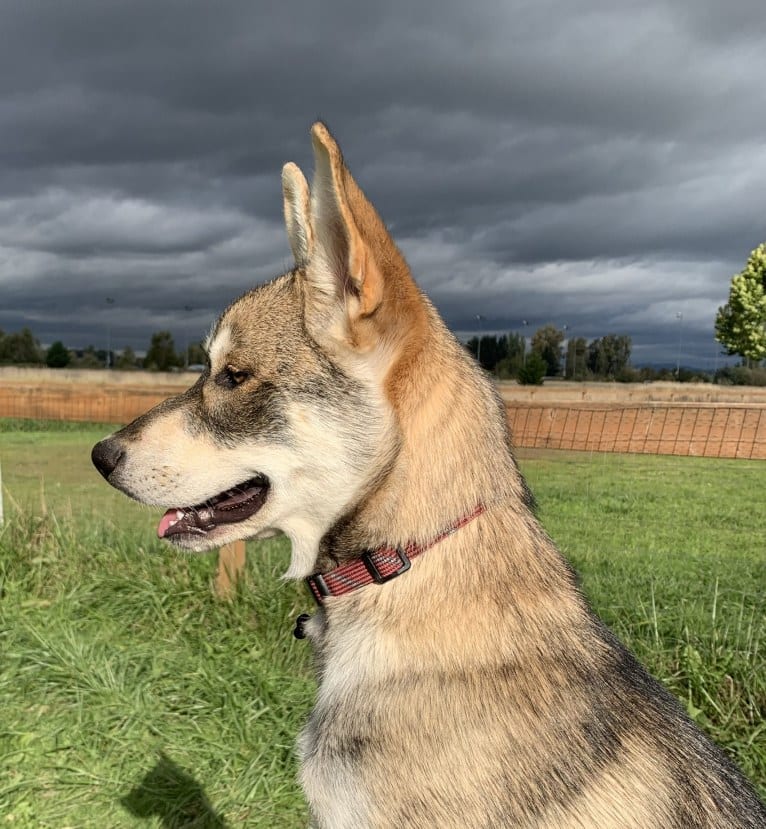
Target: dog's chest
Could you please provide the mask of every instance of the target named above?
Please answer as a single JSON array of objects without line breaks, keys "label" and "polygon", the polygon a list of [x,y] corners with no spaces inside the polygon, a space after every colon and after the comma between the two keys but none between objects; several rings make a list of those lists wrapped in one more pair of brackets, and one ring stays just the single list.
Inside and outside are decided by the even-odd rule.
[{"label": "dog's chest", "polygon": [[359,732],[359,722],[366,720],[362,678],[369,669],[365,655],[368,649],[346,637],[337,637],[331,642],[326,639],[325,619],[321,613],[313,617],[307,627],[315,653],[315,666],[320,679],[315,706],[299,737],[297,746],[300,762],[300,780],[316,827],[336,829],[363,829],[371,824],[367,788],[358,763],[364,751]]},{"label": "dog's chest", "polygon": [[368,807],[362,779],[354,765],[353,760],[342,745],[342,736],[337,745],[330,732],[322,729],[322,715],[315,709],[298,739],[298,750],[301,761],[300,780],[313,820],[312,826],[331,829],[362,829],[370,824]]}]

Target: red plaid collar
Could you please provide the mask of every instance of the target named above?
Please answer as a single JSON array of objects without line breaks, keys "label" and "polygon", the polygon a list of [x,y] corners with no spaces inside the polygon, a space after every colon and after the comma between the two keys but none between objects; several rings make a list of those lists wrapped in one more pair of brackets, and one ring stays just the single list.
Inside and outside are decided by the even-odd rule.
[{"label": "red plaid collar", "polygon": [[407,571],[410,567],[412,559],[429,549],[483,513],[486,507],[480,503],[471,513],[461,518],[428,542],[420,545],[409,541],[405,547],[394,547],[384,546],[367,552],[326,573],[317,573],[306,579],[310,592],[320,606],[324,603],[325,598],[340,596],[372,583],[382,584]]}]

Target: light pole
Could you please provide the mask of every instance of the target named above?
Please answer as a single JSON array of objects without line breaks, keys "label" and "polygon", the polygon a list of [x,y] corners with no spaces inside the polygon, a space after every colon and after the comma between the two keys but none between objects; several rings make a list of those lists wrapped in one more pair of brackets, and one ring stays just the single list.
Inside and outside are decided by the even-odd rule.
[{"label": "light pole", "polygon": [[567,374],[567,370],[569,343],[569,337],[567,336],[567,332],[569,328],[567,324],[562,325],[562,329],[565,335],[565,339],[567,344],[567,350],[564,357],[564,366],[563,379],[566,380]]},{"label": "light pole", "polygon": [[[107,346],[105,364],[106,369],[111,369],[111,327],[109,322],[107,319]],[[112,306],[115,301],[113,297],[106,297],[105,299],[107,306]]]},{"label": "light pole", "polygon": [[[480,351],[481,349],[481,332],[479,331],[477,335],[477,361],[481,367]],[[475,318],[477,322],[483,321],[486,318],[480,314],[476,314]]]},{"label": "light pole", "polygon": [[676,373],[677,381],[680,381],[680,363],[681,355],[682,333],[682,329],[683,313],[679,311],[675,314],[679,322],[678,346],[677,359],[677,368]]},{"label": "light pole", "polygon": [[525,319],[522,320],[523,332],[523,348],[522,363],[524,367],[526,362],[527,346],[527,334],[526,334],[528,323],[529,322]]},{"label": "light pole", "polygon": [[[185,351],[184,368],[188,371],[189,363],[189,341],[190,339],[189,330],[186,324],[184,327],[185,331]],[[193,309],[192,305],[185,305],[184,310],[188,315]]]}]

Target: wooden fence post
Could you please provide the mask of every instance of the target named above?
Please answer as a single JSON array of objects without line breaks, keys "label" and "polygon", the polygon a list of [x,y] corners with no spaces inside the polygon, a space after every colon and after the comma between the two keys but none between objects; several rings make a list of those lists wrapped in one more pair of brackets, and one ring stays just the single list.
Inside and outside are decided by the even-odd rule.
[{"label": "wooden fence post", "polygon": [[236,584],[244,568],[246,560],[246,547],[244,539],[221,546],[219,551],[218,566],[215,584],[215,594],[221,598],[231,598],[236,588]]}]

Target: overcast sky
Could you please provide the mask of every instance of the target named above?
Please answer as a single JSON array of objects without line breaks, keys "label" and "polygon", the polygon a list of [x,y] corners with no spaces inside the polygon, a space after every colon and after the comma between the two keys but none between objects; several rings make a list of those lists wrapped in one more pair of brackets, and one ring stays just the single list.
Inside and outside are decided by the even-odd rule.
[{"label": "overcast sky", "polygon": [[640,4],[602,0],[316,2],[144,2],[2,0],[0,7],[0,330],[13,331],[28,325],[43,343],[146,348],[151,332],[170,328],[178,344],[203,337],[216,315],[238,294],[290,267],[290,257],[281,217],[280,170],[291,159],[311,173],[310,124],[324,118],[341,143],[347,162],[393,232],[419,280],[454,331],[531,331],[548,321],[588,339],[608,333],[630,334],[635,362],[676,362],[680,342],[682,363],[710,367],[718,360],[713,335],[714,312],[726,301],[731,277],[766,235],[766,111],[764,104],[766,14],[762,0],[644,0]]}]

